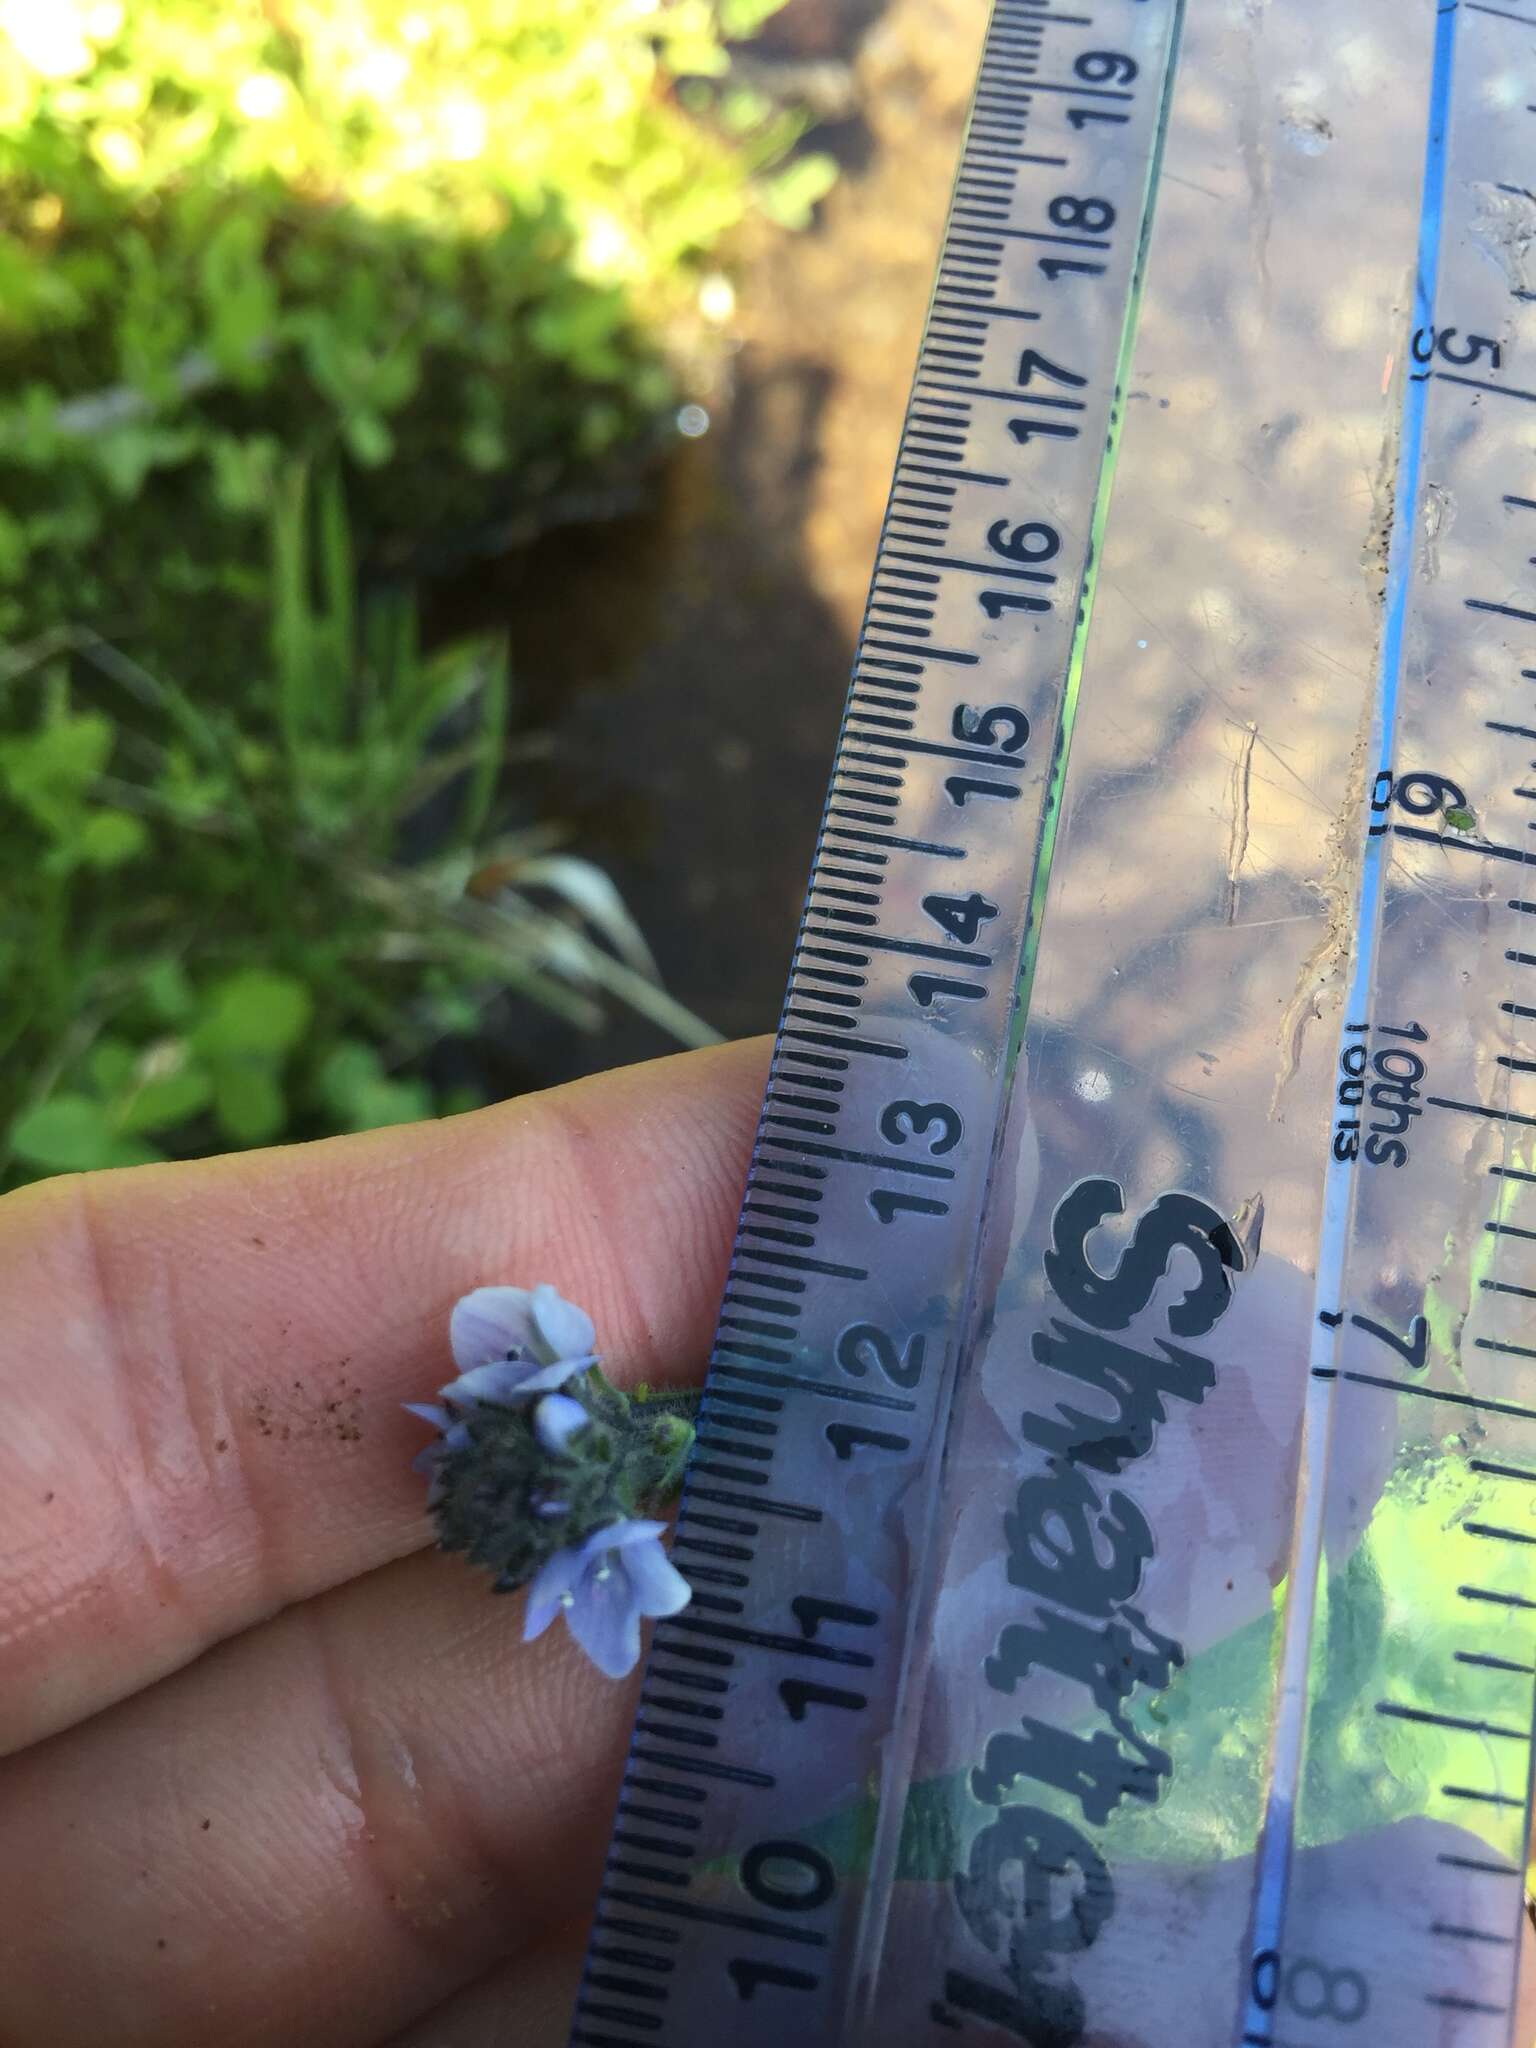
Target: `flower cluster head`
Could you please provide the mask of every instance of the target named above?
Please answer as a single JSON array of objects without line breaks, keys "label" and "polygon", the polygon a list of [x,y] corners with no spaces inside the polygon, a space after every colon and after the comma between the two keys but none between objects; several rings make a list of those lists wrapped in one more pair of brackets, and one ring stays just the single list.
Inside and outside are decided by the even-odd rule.
[{"label": "flower cluster head", "polygon": [[591,1318],[547,1284],[533,1288],[481,1287],[457,1301],[451,1315],[450,1342],[459,1377],[440,1389],[438,1402],[403,1404],[439,1432],[413,1463],[429,1477],[428,1503],[443,1549],[459,1550],[495,1574],[495,1591],[531,1584],[523,1636],[532,1640],[559,1614],[590,1659],[610,1677],[624,1676],[639,1658],[639,1619],[675,1613],[688,1602],[691,1590],[660,1548],[664,1524],[636,1512],[674,1496],[693,1437],[691,1395],[631,1397],[610,1385],[599,1367]]}]

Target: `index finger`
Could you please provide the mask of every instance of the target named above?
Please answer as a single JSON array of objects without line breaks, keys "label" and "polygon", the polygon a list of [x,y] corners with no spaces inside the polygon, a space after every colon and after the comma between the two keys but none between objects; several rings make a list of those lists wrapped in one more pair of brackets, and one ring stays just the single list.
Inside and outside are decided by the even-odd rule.
[{"label": "index finger", "polygon": [[0,1754],[71,1724],[187,1662],[212,1643],[282,1608],[419,1547],[431,1536],[408,1459],[423,1437],[397,1405],[452,1377],[445,1323],[453,1299],[481,1282],[551,1283],[591,1312],[616,1376],[680,1377],[702,1358],[724,1271],[769,1047],[760,1041],[665,1059],[450,1120],[256,1154],[43,1182],[0,1203],[0,1604]]}]

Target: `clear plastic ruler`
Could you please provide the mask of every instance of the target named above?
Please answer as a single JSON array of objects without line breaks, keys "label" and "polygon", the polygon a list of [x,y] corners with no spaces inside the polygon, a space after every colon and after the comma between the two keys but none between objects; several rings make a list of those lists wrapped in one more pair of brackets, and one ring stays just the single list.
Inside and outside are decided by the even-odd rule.
[{"label": "clear plastic ruler", "polygon": [[974,2043],[1096,2048],[1527,2048],[1536,2027],[1521,1990],[1536,1658],[1536,200],[1536,0],[996,0],[938,268],[675,1544],[695,1600],[655,1633],[574,2028],[578,2044]]}]

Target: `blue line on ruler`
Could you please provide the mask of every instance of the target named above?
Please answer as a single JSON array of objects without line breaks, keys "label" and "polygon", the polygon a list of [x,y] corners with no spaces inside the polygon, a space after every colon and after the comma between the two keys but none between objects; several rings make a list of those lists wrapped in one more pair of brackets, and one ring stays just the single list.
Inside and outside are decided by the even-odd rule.
[{"label": "blue line on ruler", "polygon": [[[1371,739],[1376,761],[1386,760],[1397,716],[1405,623],[1415,576],[1416,526],[1428,382],[1409,378],[1405,384],[1395,502],[1400,512],[1393,529],[1378,671],[1379,686]],[[1284,1714],[1276,1724],[1269,1794],[1257,1862],[1250,1953],[1282,1950],[1295,1822],[1295,1804],[1304,1762],[1304,1721]],[[1457,8],[1442,9],[1436,20],[1420,213],[1413,330],[1433,325],[1442,235]],[[1355,953],[1345,1016],[1367,1016],[1374,977],[1388,854],[1387,837],[1365,836]],[[1319,1301],[1341,1300],[1350,1215],[1349,1187],[1336,1170],[1326,1183],[1317,1282]],[[1308,1476],[1309,1523],[1300,1540],[1300,1550],[1319,1551],[1327,1469]],[[1311,1613],[1289,1615],[1282,1657],[1284,1668],[1310,1655]],[[1310,1590],[1316,1583],[1316,1567],[1303,1555],[1292,1584]],[[1243,2022],[1252,2031],[1267,2025],[1264,2013],[1251,2003]],[[1313,1425],[1308,1428],[1312,1459],[1327,1456]],[[1307,1640],[1293,1639],[1295,1630],[1304,1625]],[[1334,1375],[1325,1371],[1315,1376],[1325,1382]]]}]

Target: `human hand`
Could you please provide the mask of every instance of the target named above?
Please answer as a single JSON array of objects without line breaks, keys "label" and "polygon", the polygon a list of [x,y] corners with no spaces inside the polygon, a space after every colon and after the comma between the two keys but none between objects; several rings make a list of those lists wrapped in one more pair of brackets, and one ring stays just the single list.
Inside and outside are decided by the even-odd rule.
[{"label": "human hand", "polygon": [[600,1679],[561,1628],[525,1646],[518,1601],[492,1599],[486,1576],[435,1550],[412,1460],[422,1431],[399,1407],[448,1378],[447,1309],[483,1280],[548,1280],[594,1313],[608,1371],[621,1384],[698,1376],[724,1274],[768,1052],[764,1041],[671,1059],[448,1121],[276,1152],[43,1183],[0,1203],[0,1912],[0,2045],[325,2048],[539,2048],[564,2042],[635,1690]]},{"label": "human hand", "polygon": [[[767,1056],[760,1042],[656,1063],[448,1122],[262,1155],[47,1183],[0,1204],[0,1413],[0,2045],[281,2048],[556,2048],[564,2042],[635,1690],[599,1679],[562,1628],[524,1645],[518,1603],[489,1599],[487,1577],[436,1551],[411,1461],[422,1433],[399,1407],[447,1378],[447,1307],[483,1280],[547,1279],[594,1312],[608,1369],[620,1384],[696,1375],[720,1291]],[[1350,1940],[1389,1959],[1405,1925],[1397,1828],[1339,1849],[1370,1866],[1348,1889],[1379,1915]],[[1196,1953],[1235,1956],[1243,1941],[1249,1869],[1235,1863],[1202,1873]],[[1185,1478],[1207,1504],[1221,1499],[1241,1414],[1230,1431],[1211,1425]],[[1137,1998],[1109,2038],[1158,2048],[1187,2022]],[[1128,1938],[1156,1938],[1162,1915],[1125,1913]],[[1139,1985],[1149,1978],[1104,1944],[1104,1968]],[[1183,1530],[1171,1551],[1188,1574],[1205,1555]]]}]

